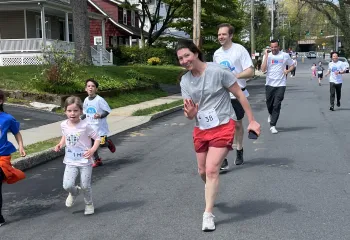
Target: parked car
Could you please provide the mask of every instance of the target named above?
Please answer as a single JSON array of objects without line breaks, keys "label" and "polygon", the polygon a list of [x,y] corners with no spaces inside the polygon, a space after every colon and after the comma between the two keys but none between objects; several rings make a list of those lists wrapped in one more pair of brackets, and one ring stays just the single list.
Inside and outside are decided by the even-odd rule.
[{"label": "parked car", "polygon": [[344,57],[338,57],[338,61],[342,61],[343,62],[346,69],[346,73],[349,73],[349,64],[348,60]]},{"label": "parked car", "polygon": [[312,58],[316,58],[317,57],[316,52],[312,51],[309,51],[307,54],[307,58],[310,58],[308,59]]}]

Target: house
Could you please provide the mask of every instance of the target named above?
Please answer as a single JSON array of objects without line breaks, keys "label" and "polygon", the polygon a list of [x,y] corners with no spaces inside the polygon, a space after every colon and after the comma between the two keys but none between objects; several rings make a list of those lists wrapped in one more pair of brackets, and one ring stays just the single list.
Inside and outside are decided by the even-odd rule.
[{"label": "house", "polygon": [[[139,26],[139,21],[134,11],[128,10],[122,7],[123,1],[109,0],[88,0],[89,4],[89,11],[97,13],[102,14],[107,17],[108,15],[108,20],[105,27],[105,31],[106,47],[116,47],[124,45],[131,46],[139,45],[141,37],[141,30]],[[91,42],[95,41],[94,40],[95,36],[99,36],[102,34],[98,20],[90,20],[90,26]]]},{"label": "house", "polygon": [[[48,47],[53,46],[58,49],[68,52],[74,49],[74,39],[73,32],[72,11],[68,0],[0,0],[0,66],[21,65],[36,65],[41,64],[40,58]],[[123,45],[131,45],[136,44],[139,37],[140,30],[136,24],[131,12],[126,12],[121,8],[117,8],[121,4],[112,2],[100,0],[88,0],[88,14],[90,21],[90,38],[92,58],[94,64],[99,65],[109,65],[113,64],[112,52],[105,51],[107,47]]]}]

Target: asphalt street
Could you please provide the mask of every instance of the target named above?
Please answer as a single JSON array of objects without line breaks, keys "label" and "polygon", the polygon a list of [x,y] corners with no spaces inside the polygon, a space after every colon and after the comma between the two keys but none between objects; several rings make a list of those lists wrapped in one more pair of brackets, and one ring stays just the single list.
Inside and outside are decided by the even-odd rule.
[{"label": "asphalt street", "polygon": [[322,86],[318,86],[316,79],[311,79],[311,64],[317,60],[306,60],[305,64],[299,63],[296,78],[288,78],[288,84],[277,129],[281,132],[273,136],[270,132],[267,120],[263,78],[249,82],[250,100],[256,119],[262,124],[262,134],[256,142],[245,138],[244,148],[245,164],[241,166],[233,166],[234,151],[229,154],[230,172],[221,175],[220,189],[214,212],[217,228],[213,233],[205,233],[201,231],[202,216],[204,208],[204,186],[197,173],[196,163],[191,134],[194,123],[183,117],[182,112],[172,114],[112,138],[118,147],[116,153],[102,152],[105,165],[93,170],[93,196],[95,208],[95,215],[87,217],[83,215],[84,205],[82,195],[78,199],[75,205],[68,210],[64,205],[67,194],[62,188],[62,181],[64,166],[60,158],[27,171],[27,179],[15,185],[4,185],[4,207],[3,214],[9,223],[0,228],[1,239],[33,239],[37,240],[80,239],[248,239],[291,240],[312,239],[322,240],[348,239],[350,234],[349,226],[350,170],[349,133],[350,92],[349,75],[344,76],[342,106],[333,112],[329,111],[329,84],[325,79]]},{"label": "asphalt street", "polygon": [[65,119],[65,116],[58,114],[42,110],[39,110],[34,108],[16,105],[7,105],[4,107],[5,111],[12,115],[16,118],[16,120],[20,122],[21,130],[37,127],[55,122],[60,121]]}]

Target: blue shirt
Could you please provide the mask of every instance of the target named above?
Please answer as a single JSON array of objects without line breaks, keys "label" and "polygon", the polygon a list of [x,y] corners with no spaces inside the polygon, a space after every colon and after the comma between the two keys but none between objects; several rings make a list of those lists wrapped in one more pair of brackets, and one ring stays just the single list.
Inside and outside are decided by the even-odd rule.
[{"label": "blue shirt", "polygon": [[7,136],[8,131],[12,132],[13,135],[16,135],[19,131],[20,125],[13,116],[4,112],[0,112],[0,156],[6,156],[10,155],[14,152],[16,152],[16,149],[12,143],[8,141]]}]

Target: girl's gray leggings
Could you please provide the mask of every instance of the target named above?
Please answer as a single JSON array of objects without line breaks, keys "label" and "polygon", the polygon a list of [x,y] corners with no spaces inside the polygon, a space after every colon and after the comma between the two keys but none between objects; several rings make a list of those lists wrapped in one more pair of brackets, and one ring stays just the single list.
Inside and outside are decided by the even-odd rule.
[{"label": "girl's gray leggings", "polygon": [[74,196],[78,196],[78,192],[77,187],[75,183],[77,177],[80,171],[80,187],[84,194],[84,198],[85,204],[92,204],[92,200],[91,181],[92,169],[92,165],[84,166],[78,166],[66,165],[63,180],[63,188]]}]

